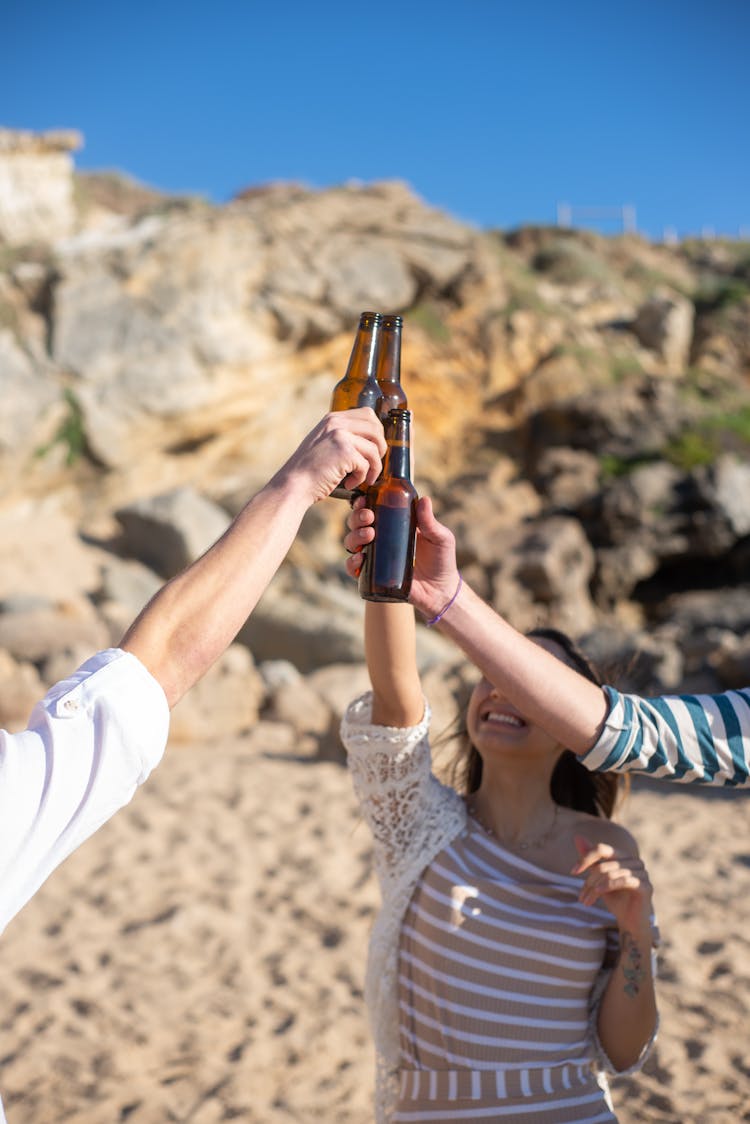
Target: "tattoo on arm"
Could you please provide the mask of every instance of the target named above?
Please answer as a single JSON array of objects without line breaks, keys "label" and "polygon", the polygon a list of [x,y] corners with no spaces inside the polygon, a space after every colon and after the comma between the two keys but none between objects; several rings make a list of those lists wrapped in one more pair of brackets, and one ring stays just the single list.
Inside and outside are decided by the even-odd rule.
[{"label": "tattoo on arm", "polygon": [[624,978],[624,993],[634,999],[639,993],[641,984],[646,974],[643,964],[643,955],[640,947],[630,933],[626,931],[622,934],[620,962]]}]

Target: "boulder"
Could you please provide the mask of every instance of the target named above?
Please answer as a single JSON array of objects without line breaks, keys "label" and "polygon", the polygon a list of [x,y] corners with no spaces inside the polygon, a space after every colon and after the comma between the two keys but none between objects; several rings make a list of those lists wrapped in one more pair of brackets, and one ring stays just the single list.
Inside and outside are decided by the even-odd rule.
[{"label": "boulder", "polygon": [[515,550],[516,558],[514,569],[515,577],[529,590],[536,601],[551,602],[575,595],[588,587],[594,569],[594,554],[579,521],[564,517],[553,517],[543,522],[539,522],[522,537]]},{"label": "boulder", "polygon": [[[291,726],[299,734],[313,734],[319,737],[329,732],[332,721],[332,709],[301,673],[288,661],[264,661],[259,668],[266,687],[266,701],[264,709],[264,717],[269,720],[281,722]],[[283,666],[284,672],[279,674]]]},{"label": "boulder", "polygon": [[170,739],[174,741],[205,741],[208,747],[218,738],[240,734],[252,727],[256,723],[265,695],[264,683],[249,652],[242,645],[232,644],[202,679],[173,707],[170,723]]},{"label": "boulder", "polygon": [[601,537],[604,542],[619,543],[629,538],[636,530],[657,529],[662,538],[667,536],[667,527],[677,529],[680,524],[680,497],[679,490],[684,481],[684,473],[668,462],[655,462],[635,466],[630,472],[614,479],[598,498],[597,514]]},{"label": "boulder", "polygon": [[643,345],[657,353],[670,373],[679,374],[688,366],[693,333],[694,307],[692,302],[675,291],[659,290],[639,307],[632,330]]},{"label": "boulder", "polygon": [[534,482],[537,489],[554,509],[560,511],[576,512],[585,502],[590,501],[599,493],[601,468],[599,459],[592,453],[585,450],[562,447],[552,447],[542,453],[535,465]]},{"label": "boulder", "polygon": [[118,510],[116,516],[122,528],[121,547],[123,553],[135,558],[165,578],[172,577],[196,559],[224,533],[231,521],[227,513],[191,487],[185,486],[134,503]]},{"label": "boulder", "polygon": [[71,599],[47,608],[22,609],[0,613],[0,647],[17,660],[41,665],[48,656],[62,654],[69,656],[70,670],[81,662],[79,655],[85,657],[109,645],[109,636],[105,627],[95,614],[90,604],[83,599]]},{"label": "boulder", "polygon": [[651,538],[637,534],[613,547],[600,548],[596,552],[596,562],[593,586],[597,605],[606,610],[611,610],[620,602],[629,598],[640,582],[653,577],[660,568],[660,556]]},{"label": "boulder", "polygon": [[518,530],[494,575],[492,602],[497,611],[523,632],[539,625],[549,625],[574,634],[592,626],[597,618],[590,591],[590,585],[594,569],[594,553],[578,520],[562,516],[554,516]]},{"label": "boulder", "polygon": [[96,595],[98,605],[118,606],[127,618],[133,619],[163,585],[163,580],[151,569],[135,559],[123,559],[112,555],[103,563],[101,571],[101,582]]},{"label": "boulder", "polygon": [[[750,464],[732,455],[723,455],[711,466],[695,471],[696,491],[708,510],[713,514],[712,527],[708,533],[716,533],[714,525],[720,522],[725,524],[729,535],[737,539],[750,535]],[[707,549],[706,554],[713,553]]]},{"label": "boulder", "polygon": [[489,568],[496,566],[507,550],[510,538],[517,527],[540,513],[542,504],[538,494],[531,483],[519,476],[516,464],[508,457],[498,457],[489,472],[481,476],[469,475],[454,481],[445,502],[451,505],[439,516],[456,535],[459,564],[462,569],[475,562]]},{"label": "boulder", "polygon": [[418,290],[417,282],[398,246],[385,243],[377,237],[352,236],[350,232],[333,233],[321,249],[316,263],[322,274],[327,299],[343,318],[354,319],[363,308],[409,307],[413,304]]},{"label": "boulder", "polygon": [[356,592],[338,584],[324,583],[308,572],[287,568],[277,576],[266,591],[238,636],[238,640],[249,647],[257,661],[289,659],[302,674],[326,664],[355,662],[362,659],[362,627],[363,603]]}]

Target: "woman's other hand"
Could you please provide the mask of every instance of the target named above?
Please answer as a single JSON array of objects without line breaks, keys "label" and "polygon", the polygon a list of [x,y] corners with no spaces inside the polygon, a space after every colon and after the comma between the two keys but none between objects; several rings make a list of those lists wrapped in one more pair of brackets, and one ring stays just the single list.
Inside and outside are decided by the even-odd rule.
[{"label": "woman's other hand", "polygon": [[599,901],[612,913],[620,930],[634,933],[650,928],[651,920],[653,889],[644,863],[636,853],[629,853],[602,842],[594,844],[584,836],[575,835],[575,843],[580,859],[571,873],[586,876],[578,899],[585,905],[592,905]]}]

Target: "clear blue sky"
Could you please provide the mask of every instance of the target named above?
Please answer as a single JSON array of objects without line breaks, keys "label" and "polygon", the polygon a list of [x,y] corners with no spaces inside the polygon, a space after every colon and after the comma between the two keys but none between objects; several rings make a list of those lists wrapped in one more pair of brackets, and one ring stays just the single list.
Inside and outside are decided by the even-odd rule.
[{"label": "clear blue sky", "polygon": [[86,146],[75,158],[80,169],[117,168],[163,190],[199,193],[221,203],[243,187],[274,180],[295,180],[318,188],[357,179],[403,178],[427,202],[484,228],[554,222],[559,200],[577,207],[635,205],[639,230],[658,239],[669,226],[682,236],[711,228],[718,234],[750,236],[750,0],[572,0],[387,0],[365,5],[352,0],[216,0],[210,1],[5,0],[0,9],[0,125],[37,130],[71,126],[83,132]]}]

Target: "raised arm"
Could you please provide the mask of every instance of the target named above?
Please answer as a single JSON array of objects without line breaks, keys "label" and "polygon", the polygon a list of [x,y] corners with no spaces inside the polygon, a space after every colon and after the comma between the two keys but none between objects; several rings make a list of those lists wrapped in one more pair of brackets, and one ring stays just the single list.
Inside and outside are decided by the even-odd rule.
[{"label": "raised arm", "polygon": [[171,707],[204,674],[236,636],[287,553],[308,507],[328,495],[343,478],[350,488],[376,480],[385,450],[382,426],[371,409],[363,408],[332,413],[323,418],[266,486],[244,507],[224,534],[203,556],[164,586],[147,605],[125,635],[120,646],[138,657],[162,686]]},{"label": "raised arm", "polygon": [[[374,603],[365,603],[365,651],[373,697],[360,696],[351,703],[343,717],[341,734],[356,795],[375,842],[375,866],[382,884],[391,885],[394,878],[399,881],[420,855],[435,853],[465,824],[465,808],[458,794],[440,784],[432,773],[429,737],[429,709],[424,702],[416,658],[414,609],[407,603]],[[344,540],[348,550],[354,550],[359,536],[360,500],[348,517],[351,529]],[[361,560],[357,551],[347,563],[348,572],[355,577]]]},{"label": "raised arm", "polygon": [[[373,693],[372,708],[372,720],[375,725],[406,727],[417,725],[423,717],[423,698],[416,657],[416,636],[414,611],[410,604],[365,601],[365,655]],[[374,518],[372,510],[364,506],[364,499],[357,498],[347,521],[349,531],[344,542],[351,555],[347,567],[351,576],[356,577],[361,566],[362,558],[359,548],[363,540],[361,528],[366,528],[364,538],[368,542],[372,536],[371,526]]]},{"label": "raised arm", "polygon": [[400,727],[414,726],[422,720],[424,708],[423,697],[416,659],[414,609],[408,604],[366,602],[365,611],[365,653],[373,692],[372,721],[378,725]]},{"label": "raised arm", "polygon": [[[520,712],[555,736],[576,753],[583,754],[595,743],[608,712],[608,703],[603,691],[513,628],[460,579],[456,563],[455,539],[451,531],[436,520],[429,497],[423,497],[418,504],[418,532],[415,574],[410,601],[429,621],[440,615],[437,627],[454,641],[483,673]],[[371,514],[365,507],[354,510],[350,519],[351,530],[345,541],[348,550],[356,552],[349,559],[350,572],[356,573],[362,561],[360,547],[372,539]]]}]

